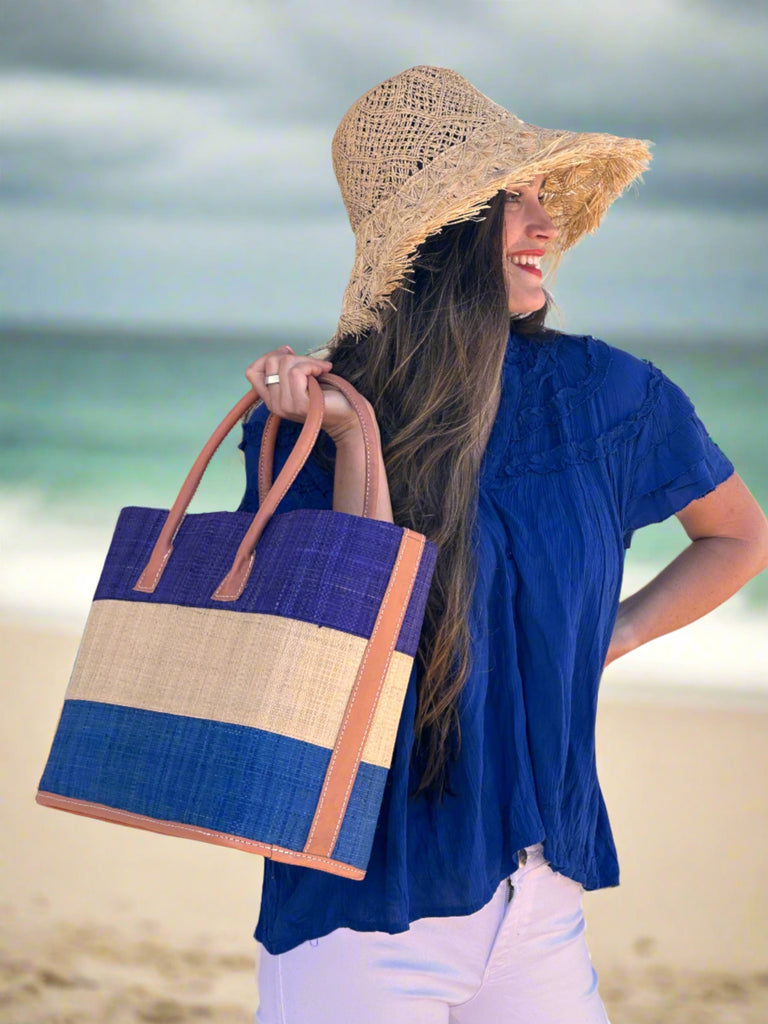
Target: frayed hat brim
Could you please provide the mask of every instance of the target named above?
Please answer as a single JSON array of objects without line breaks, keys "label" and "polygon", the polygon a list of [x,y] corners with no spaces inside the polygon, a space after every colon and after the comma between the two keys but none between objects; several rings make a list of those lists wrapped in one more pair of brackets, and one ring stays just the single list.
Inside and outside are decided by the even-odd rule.
[{"label": "frayed hat brim", "polygon": [[[358,335],[381,324],[381,316],[395,290],[407,279],[415,251],[426,239],[448,225],[480,217],[499,190],[510,190],[544,174],[545,208],[559,232],[547,253],[556,258],[586,234],[596,230],[609,205],[637,180],[650,163],[650,142],[605,134],[577,133],[540,128],[523,122],[481,94],[457,74],[446,69],[416,68],[402,75],[424,72],[442,72],[463,83],[482,118],[464,131],[464,137],[402,172],[402,182],[388,194],[368,199],[369,213],[354,174],[365,176],[365,168],[350,166],[349,159],[358,140],[349,140],[342,131],[355,108],[351,109],[334,138],[334,163],[356,236],[355,260],[343,300],[341,315],[334,340],[346,334]],[[359,188],[351,201],[344,189]],[[352,127],[360,132],[360,117],[355,117]],[[393,117],[403,116],[394,102]],[[368,134],[367,146],[376,144]],[[382,138],[382,145],[393,143]]]}]

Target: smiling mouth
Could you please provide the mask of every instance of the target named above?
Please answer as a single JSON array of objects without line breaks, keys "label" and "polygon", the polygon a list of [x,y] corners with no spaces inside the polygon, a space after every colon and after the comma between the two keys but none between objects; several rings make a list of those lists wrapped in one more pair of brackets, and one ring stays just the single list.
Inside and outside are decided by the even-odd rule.
[{"label": "smiling mouth", "polygon": [[513,266],[528,273],[532,274],[540,279],[542,276],[542,271],[538,268],[532,265],[528,265],[516,264],[513,263]]},{"label": "smiling mouth", "polygon": [[525,272],[538,278],[542,278],[542,272],[540,268],[533,264],[524,264],[508,259],[508,263],[514,268]]},{"label": "smiling mouth", "polygon": [[530,273],[539,278],[542,277],[541,262],[544,252],[536,251],[531,252],[521,252],[508,255],[506,258],[509,263],[516,268]]}]

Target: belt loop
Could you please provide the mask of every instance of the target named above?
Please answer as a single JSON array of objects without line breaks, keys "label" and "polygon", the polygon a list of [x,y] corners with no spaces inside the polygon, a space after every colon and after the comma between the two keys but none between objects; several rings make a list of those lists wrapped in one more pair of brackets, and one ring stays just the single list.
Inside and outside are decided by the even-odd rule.
[{"label": "belt loop", "polygon": [[519,867],[524,866],[527,862],[528,854],[526,849],[522,849],[518,851],[518,857]]}]

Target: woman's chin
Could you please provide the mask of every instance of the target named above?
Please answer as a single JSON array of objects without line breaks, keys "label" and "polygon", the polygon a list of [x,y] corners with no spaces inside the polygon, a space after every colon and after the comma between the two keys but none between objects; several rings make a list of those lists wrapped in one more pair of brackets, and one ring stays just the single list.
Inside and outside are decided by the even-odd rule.
[{"label": "woman's chin", "polygon": [[513,290],[507,287],[508,308],[511,316],[516,317],[526,316],[539,310],[545,305],[547,297],[543,289],[539,287],[522,289],[518,288],[514,290],[518,294],[511,294]]},{"label": "woman's chin", "polygon": [[509,307],[509,313],[514,318],[520,318],[531,314],[541,309],[545,305],[546,299],[542,294],[541,301],[522,304],[515,304],[515,308]]}]

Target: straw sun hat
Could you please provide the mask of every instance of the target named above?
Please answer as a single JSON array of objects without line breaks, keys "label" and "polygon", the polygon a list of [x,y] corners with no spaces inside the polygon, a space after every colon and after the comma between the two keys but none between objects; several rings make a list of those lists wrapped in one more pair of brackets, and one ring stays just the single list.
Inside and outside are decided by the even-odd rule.
[{"label": "straw sun hat", "polygon": [[458,73],[441,67],[417,66],[384,81],[357,100],[342,119],[332,144],[333,166],[356,240],[355,262],[344,297],[336,338],[348,333],[356,335],[381,324],[381,312],[393,291],[407,279],[415,248],[446,225],[476,218],[499,190],[520,186],[540,174],[546,175],[544,208],[560,231],[548,254],[555,258],[588,232],[594,232],[607,208],[649,164],[649,142],[606,135],[545,129],[526,123],[482,94]]}]

